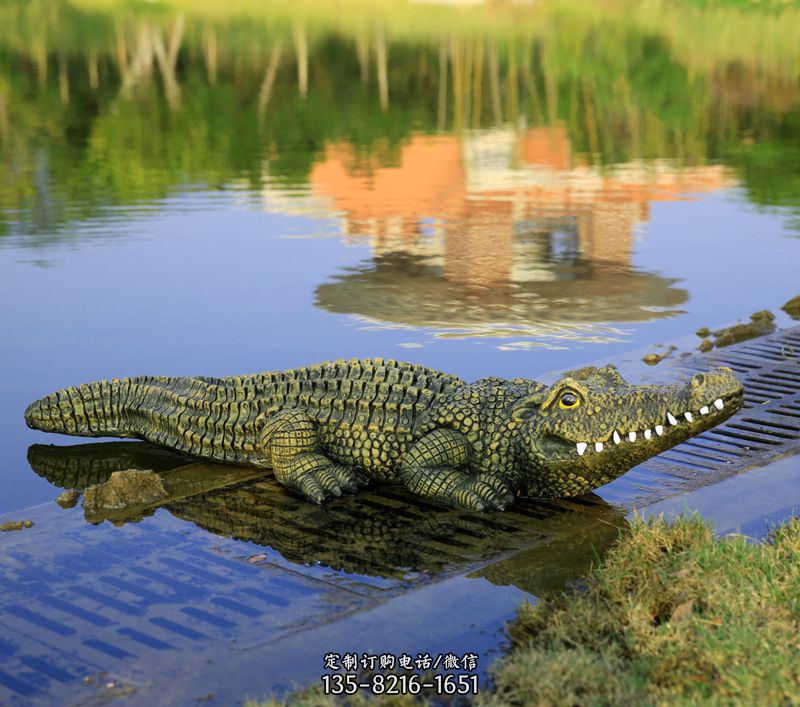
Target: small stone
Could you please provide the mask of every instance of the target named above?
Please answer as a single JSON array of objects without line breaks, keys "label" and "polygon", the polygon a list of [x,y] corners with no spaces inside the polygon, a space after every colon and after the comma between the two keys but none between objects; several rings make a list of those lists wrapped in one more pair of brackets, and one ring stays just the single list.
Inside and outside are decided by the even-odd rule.
[{"label": "small stone", "polygon": [[705,338],[709,336],[711,332],[709,328],[707,327],[702,327],[695,332],[698,337]]},{"label": "small stone", "polygon": [[702,352],[706,352],[711,350],[714,346],[713,342],[709,339],[704,339],[700,344],[698,348]]},{"label": "small stone", "polygon": [[765,320],[768,321],[772,321],[775,319],[775,315],[771,311],[767,310],[762,310],[757,312],[756,312],[751,315],[751,320],[756,321],[761,321]]},{"label": "small stone", "polygon": [[673,344],[664,353],[660,354],[651,353],[644,356],[642,360],[648,365],[655,365],[659,363],[663,360],[671,355],[676,348]]},{"label": "small stone", "polygon": [[791,317],[794,319],[800,319],[800,295],[798,295],[786,302],[781,308],[784,311]]},{"label": "small stone", "polygon": [[7,521],[1,524],[0,525],[0,532],[8,532],[21,530],[33,527],[33,522],[30,520],[23,520],[21,521]]},{"label": "small stone", "polygon": [[81,494],[79,491],[73,490],[67,490],[60,494],[55,500],[58,505],[65,509],[72,508],[76,506]]},{"label": "small stone", "polygon": [[91,486],[86,489],[84,495],[84,509],[86,513],[100,515],[105,511],[123,509],[133,506],[151,505],[166,497],[167,493],[160,476],[151,470],[144,471],[132,470],[115,471],[105,483]]}]

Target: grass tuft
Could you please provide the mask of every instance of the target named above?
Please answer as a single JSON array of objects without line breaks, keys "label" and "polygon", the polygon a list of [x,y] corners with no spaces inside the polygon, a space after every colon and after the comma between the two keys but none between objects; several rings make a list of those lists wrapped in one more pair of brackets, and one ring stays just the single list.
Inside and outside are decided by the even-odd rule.
[{"label": "grass tuft", "polygon": [[488,705],[661,703],[665,702],[718,704],[800,704],[800,518],[774,530],[766,544],[755,544],[738,535],[717,539],[709,525],[695,515],[670,525],[662,519],[634,522],[632,534],[597,568],[584,586],[544,600],[535,607],[524,603],[510,632],[514,648],[495,668],[495,690],[481,701]]}]

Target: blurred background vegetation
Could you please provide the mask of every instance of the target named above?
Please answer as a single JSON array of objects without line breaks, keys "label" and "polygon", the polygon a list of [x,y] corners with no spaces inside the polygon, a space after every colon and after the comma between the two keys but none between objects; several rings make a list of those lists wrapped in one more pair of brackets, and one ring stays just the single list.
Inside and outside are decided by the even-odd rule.
[{"label": "blurred background vegetation", "polygon": [[261,188],[265,180],[300,188],[329,143],[347,141],[367,164],[392,165],[402,141],[415,132],[458,134],[478,128],[565,125],[574,152],[589,164],[603,166],[640,159],[670,159],[678,165],[726,164],[735,170],[750,200],[759,205],[800,208],[800,10],[796,2],[629,0],[583,3],[541,0],[535,3],[432,4],[381,0],[259,2],[255,0],[150,2],[106,0],[0,1],[0,235],[13,229],[39,234],[117,205],[162,198],[185,186]]}]

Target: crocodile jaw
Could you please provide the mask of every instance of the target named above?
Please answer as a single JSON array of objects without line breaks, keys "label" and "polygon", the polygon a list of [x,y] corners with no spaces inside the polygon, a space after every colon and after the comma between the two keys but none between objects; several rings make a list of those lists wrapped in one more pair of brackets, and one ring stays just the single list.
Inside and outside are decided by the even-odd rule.
[{"label": "crocodile jaw", "polygon": [[[663,396],[651,396],[644,415],[638,416],[639,424],[608,424],[609,416],[595,435],[587,434],[577,438],[570,438],[547,430],[545,425],[532,440],[533,452],[530,456],[532,462],[523,484],[531,496],[548,497],[582,495],[613,480],[641,462],[723,422],[740,409],[743,401],[743,388],[728,369],[718,369],[705,375],[700,374],[681,386],[663,386]],[[604,417],[602,411],[597,414],[598,422]]]}]

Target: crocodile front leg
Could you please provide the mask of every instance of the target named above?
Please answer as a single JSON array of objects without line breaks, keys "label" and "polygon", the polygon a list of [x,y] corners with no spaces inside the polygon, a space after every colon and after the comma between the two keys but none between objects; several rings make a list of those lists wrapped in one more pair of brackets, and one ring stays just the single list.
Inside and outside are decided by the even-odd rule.
[{"label": "crocodile front leg", "polygon": [[470,475],[465,468],[469,457],[469,445],[464,435],[452,429],[440,428],[434,430],[418,441],[406,454],[400,469],[401,478],[410,491],[448,505],[469,510],[501,510],[514,499],[514,494],[508,483],[497,475],[487,474]]},{"label": "crocodile front leg", "polygon": [[313,503],[320,503],[330,496],[339,497],[343,493],[355,493],[364,482],[355,469],[336,463],[321,453],[316,425],[306,413],[300,410],[287,410],[276,414],[267,420],[261,435],[263,449],[271,458],[276,479],[288,488],[298,492]]}]

